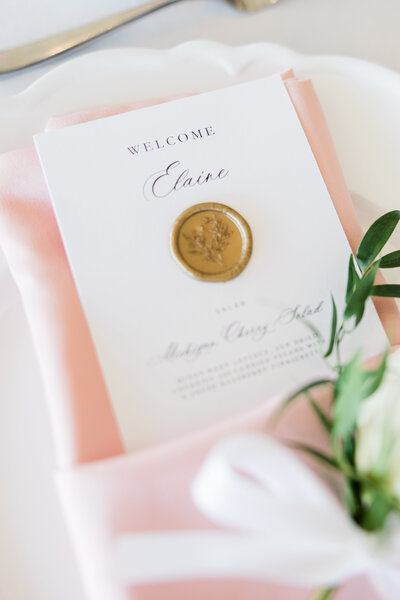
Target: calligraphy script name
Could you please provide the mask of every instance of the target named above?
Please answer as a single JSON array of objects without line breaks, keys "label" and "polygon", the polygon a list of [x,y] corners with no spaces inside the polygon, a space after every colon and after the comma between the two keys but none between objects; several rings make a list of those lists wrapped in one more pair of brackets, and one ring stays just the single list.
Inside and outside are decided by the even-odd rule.
[{"label": "calligraphy script name", "polygon": [[202,170],[194,174],[189,169],[182,166],[180,161],[174,161],[164,169],[153,174],[147,179],[143,187],[143,191],[144,197],[148,200],[152,198],[160,199],[165,198],[174,193],[186,189],[191,188],[224,179],[228,175],[229,171],[225,169],[221,169],[211,172]]}]

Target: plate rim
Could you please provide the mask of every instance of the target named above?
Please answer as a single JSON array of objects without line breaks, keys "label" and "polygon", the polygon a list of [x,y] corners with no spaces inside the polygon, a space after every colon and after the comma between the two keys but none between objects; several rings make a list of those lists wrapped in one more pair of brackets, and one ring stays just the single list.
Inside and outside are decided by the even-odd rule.
[{"label": "plate rim", "polygon": [[329,68],[346,74],[351,68],[351,75],[359,79],[370,78],[372,70],[376,76],[375,82],[382,82],[383,77],[385,84],[390,86],[393,93],[393,86],[397,87],[400,96],[400,74],[392,69],[374,62],[352,56],[337,54],[308,54],[297,51],[287,46],[271,42],[256,42],[238,45],[228,44],[206,39],[195,39],[165,48],[127,47],[120,47],[91,51],[79,56],[73,57],[47,71],[18,93],[0,98],[0,110],[14,101],[19,102],[34,94],[44,86],[51,84],[53,80],[74,68],[94,63],[103,58],[113,58],[119,55],[138,57],[146,56],[161,57],[174,57],[181,54],[183,58],[200,53],[204,57],[209,53],[234,60],[234,54],[247,54],[246,58],[251,59],[256,58],[255,53],[259,57],[263,54],[280,54],[281,58],[294,59],[298,62],[304,61],[317,67]]}]

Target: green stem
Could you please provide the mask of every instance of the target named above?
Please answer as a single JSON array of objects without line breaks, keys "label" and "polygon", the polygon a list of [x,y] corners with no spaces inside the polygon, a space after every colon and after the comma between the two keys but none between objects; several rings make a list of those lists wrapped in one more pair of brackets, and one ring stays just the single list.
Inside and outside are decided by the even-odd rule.
[{"label": "green stem", "polygon": [[336,335],[336,340],[335,340],[337,367],[339,374],[342,368],[341,359],[340,348],[340,344],[342,340],[343,336],[343,332],[344,328],[343,323],[342,323]]},{"label": "green stem", "polygon": [[312,598],[312,600],[329,600],[327,599],[333,598],[332,597],[336,590],[336,588],[328,588],[330,589],[326,589],[318,591]]}]

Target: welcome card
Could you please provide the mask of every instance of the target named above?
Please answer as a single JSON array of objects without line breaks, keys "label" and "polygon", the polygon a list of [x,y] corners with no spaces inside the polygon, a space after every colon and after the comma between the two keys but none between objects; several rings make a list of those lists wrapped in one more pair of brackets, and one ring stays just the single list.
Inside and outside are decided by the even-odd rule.
[{"label": "welcome card", "polygon": [[[302,128],[280,76],[274,76],[37,136],[36,140],[62,236],[126,447],[130,450],[183,433],[255,406],[275,393],[288,391],[299,383],[324,374],[327,370],[320,356],[319,344],[308,323],[329,337],[331,318],[331,292],[340,307],[345,294],[346,272],[350,248]],[[348,354],[363,344],[367,354],[381,350],[386,337],[371,303]]]}]

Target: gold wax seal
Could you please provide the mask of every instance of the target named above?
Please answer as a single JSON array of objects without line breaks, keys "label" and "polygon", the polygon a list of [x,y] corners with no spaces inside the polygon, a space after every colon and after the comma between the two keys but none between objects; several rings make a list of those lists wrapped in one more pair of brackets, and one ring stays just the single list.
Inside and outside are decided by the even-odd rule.
[{"label": "gold wax seal", "polygon": [[171,249],[174,257],[180,266],[184,268],[186,272],[197,279],[220,282],[232,279],[239,275],[246,266],[250,258],[252,250],[252,237],[250,227],[243,217],[236,211],[225,205],[217,203],[202,203],[193,206],[183,212],[174,223],[171,233]]}]

